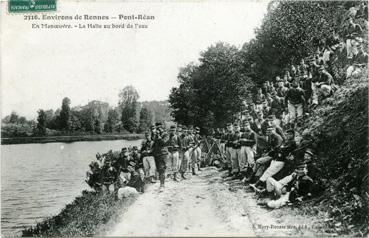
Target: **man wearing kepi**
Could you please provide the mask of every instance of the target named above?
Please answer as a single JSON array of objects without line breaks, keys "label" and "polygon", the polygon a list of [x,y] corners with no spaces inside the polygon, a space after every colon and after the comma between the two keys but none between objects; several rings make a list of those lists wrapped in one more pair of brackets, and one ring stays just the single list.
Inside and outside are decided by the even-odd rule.
[{"label": "man wearing kepi", "polygon": [[152,154],[152,152],[154,141],[152,140],[150,132],[146,132],[145,134],[145,138],[147,138],[142,142],[141,149],[141,154],[143,158],[143,165],[146,179],[149,179],[152,183],[156,183],[155,178],[156,169],[155,160]]},{"label": "man wearing kepi", "polygon": [[201,162],[202,164],[201,156],[202,152],[200,147],[201,139],[200,132],[200,128],[198,127],[195,128],[194,141],[195,145],[194,150],[196,152],[195,155],[195,159],[198,169],[198,171],[201,171]]},{"label": "man wearing kepi", "polygon": [[244,131],[241,136],[240,141],[241,148],[240,155],[241,153],[240,162],[240,170],[244,177],[244,178],[243,182],[246,182],[246,176],[248,176],[248,182],[253,172],[252,168],[254,167],[255,162],[254,157],[256,153],[256,148],[257,136],[255,132],[251,130],[250,124],[246,119],[243,124],[244,130]]},{"label": "man wearing kepi", "polygon": [[232,163],[233,145],[232,138],[234,134],[232,125],[231,123],[227,123],[227,132],[225,137],[225,141],[226,161],[226,167],[228,170],[228,177],[232,176]]},{"label": "man wearing kepi", "polygon": [[169,138],[167,142],[167,147],[169,152],[168,157],[168,162],[170,162],[166,165],[169,167],[170,165],[173,176],[174,181],[179,181],[178,178],[178,173],[180,168],[181,162],[179,154],[180,144],[179,138],[176,133],[176,126],[172,125],[170,128],[170,133]]},{"label": "man wearing kepi", "polygon": [[183,154],[181,163],[180,167],[180,171],[182,179],[187,179],[185,175],[186,172],[188,167],[190,153],[189,138],[187,132],[187,128],[185,127],[182,128],[182,133],[180,137],[180,149],[182,150],[182,154]]},{"label": "man wearing kepi", "polygon": [[[168,135],[165,131],[161,129],[156,132],[156,134],[153,147],[153,152],[155,160],[157,171],[159,175],[160,185],[160,190],[164,189],[165,178],[166,162],[168,154],[168,151],[166,145],[168,139]],[[161,123],[156,123],[156,126],[159,127],[161,126]]]}]

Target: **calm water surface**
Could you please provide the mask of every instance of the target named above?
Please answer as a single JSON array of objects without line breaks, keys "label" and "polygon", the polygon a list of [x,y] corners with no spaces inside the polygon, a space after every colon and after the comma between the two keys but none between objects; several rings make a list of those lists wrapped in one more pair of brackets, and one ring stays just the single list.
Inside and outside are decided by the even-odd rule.
[{"label": "calm water surface", "polygon": [[89,163],[95,159],[96,153],[104,153],[111,149],[120,151],[122,147],[128,146],[139,145],[141,140],[130,141],[120,140],[114,141],[77,142],[71,143],[28,144],[14,145],[1,145],[1,229],[2,236],[12,236],[19,235],[21,230],[26,227],[33,225],[47,217],[58,214],[65,205],[73,201],[75,197],[81,195],[81,191],[85,189],[89,189],[84,180]]}]

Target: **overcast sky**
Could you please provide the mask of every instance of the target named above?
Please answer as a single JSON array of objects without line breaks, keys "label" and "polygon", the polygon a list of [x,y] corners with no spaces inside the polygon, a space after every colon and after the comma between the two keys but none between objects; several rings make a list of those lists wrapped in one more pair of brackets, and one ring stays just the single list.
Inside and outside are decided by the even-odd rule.
[{"label": "overcast sky", "polygon": [[[149,28],[136,30],[120,29],[95,29],[49,30],[31,29],[29,22],[23,20],[22,14],[10,15],[5,10],[5,1],[1,1],[1,87],[2,117],[14,111],[29,118],[35,118],[37,109],[56,109],[61,106],[61,102],[64,97],[70,97],[73,106],[85,104],[92,100],[103,100],[114,106],[118,103],[118,92],[127,85],[133,85],[138,91],[142,100],[166,100],[172,87],[177,85],[177,76],[179,68],[192,61],[196,62],[200,52],[219,41],[228,42],[239,47],[254,37],[254,28],[260,25],[267,8],[267,1],[217,1],[163,2],[147,3],[129,2],[121,3],[104,1],[100,2],[76,2],[59,0],[56,15],[73,15],[80,14],[116,16],[120,14],[145,14],[155,16],[155,20],[148,22]],[[63,22],[44,21],[40,23],[72,23],[67,21]],[[117,20],[111,20],[104,23],[124,23]],[[96,23],[95,20],[84,23]],[[48,14],[54,16],[54,12]]]}]

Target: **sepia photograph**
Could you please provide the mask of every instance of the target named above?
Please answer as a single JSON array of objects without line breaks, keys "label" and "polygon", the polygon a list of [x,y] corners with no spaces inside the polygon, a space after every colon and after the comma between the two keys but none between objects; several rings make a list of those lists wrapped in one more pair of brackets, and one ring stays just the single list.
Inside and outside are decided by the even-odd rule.
[{"label": "sepia photograph", "polygon": [[368,62],[368,1],[354,0],[174,0],[1,0],[0,4],[1,198],[1,237],[369,237]]}]

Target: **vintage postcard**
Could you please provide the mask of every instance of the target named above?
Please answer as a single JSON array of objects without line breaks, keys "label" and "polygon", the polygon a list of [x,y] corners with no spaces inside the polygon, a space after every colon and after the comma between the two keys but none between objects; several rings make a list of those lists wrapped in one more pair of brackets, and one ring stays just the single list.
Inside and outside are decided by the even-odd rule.
[{"label": "vintage postcard", "polygon": [[0,0],[1,160],[1,236],[84,237],[88,236],[143,237],[365,237],[369,235],[368,80],[368,1],[214,0],[149,0]]}]

